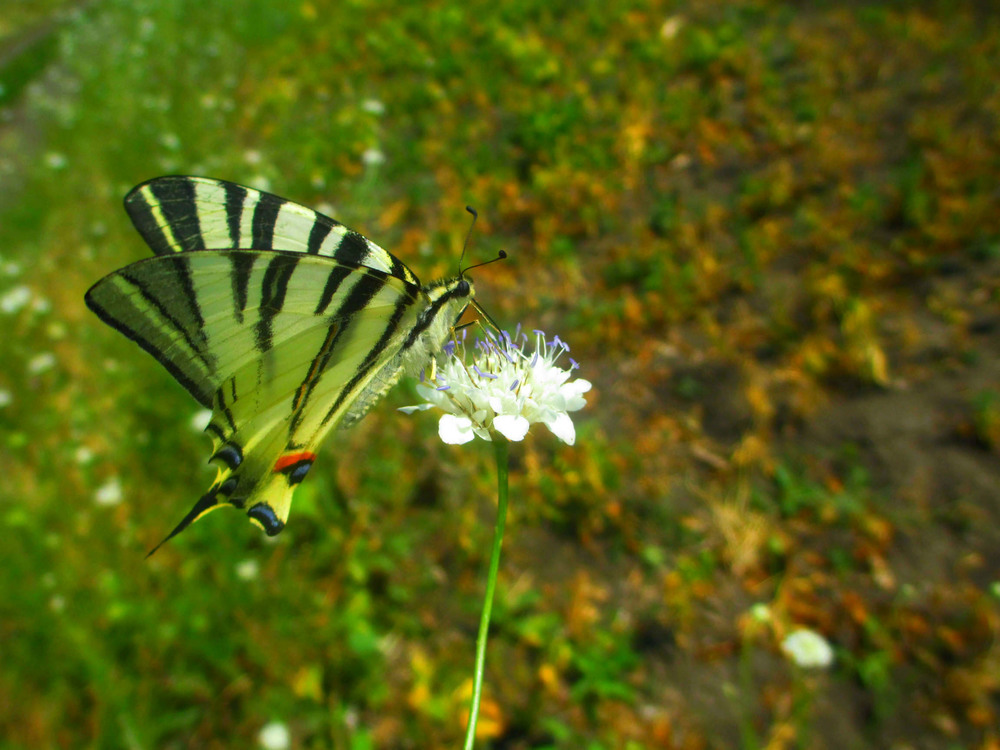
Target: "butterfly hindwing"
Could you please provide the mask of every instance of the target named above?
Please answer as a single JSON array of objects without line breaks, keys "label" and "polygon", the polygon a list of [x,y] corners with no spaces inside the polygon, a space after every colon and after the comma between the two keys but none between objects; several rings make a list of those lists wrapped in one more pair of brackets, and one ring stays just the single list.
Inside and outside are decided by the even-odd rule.
[{"label": "butterfly hindwing", "polygon": [[209,425],[218,477],[167,539],[213,509],[227,503],[242,509],[270,535],[283,529],[294,488],[306,475],[328,430],[355,422],[404,374],[414,374],[436,354],[473,295],[471,282],[461,277],[421,287],[412,272],[390,254],[334,220],[273,195],[223,181],[189,177],[163,177],[140,185],[126,196],[126,209],[156,255],[109,274],[87,291],[86,302],[99,317],[148,351],[213,414]]}]

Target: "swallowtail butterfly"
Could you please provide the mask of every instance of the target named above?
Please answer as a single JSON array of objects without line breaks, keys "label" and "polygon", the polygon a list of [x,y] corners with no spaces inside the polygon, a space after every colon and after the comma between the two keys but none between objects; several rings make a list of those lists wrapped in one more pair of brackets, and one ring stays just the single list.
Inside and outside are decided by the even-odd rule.
[{"label": "swallowtail butterfly", "polygon": [[156,549],[206,513],[227,503],[243,511],[270,536],[285,527],[294,488],[303,480],[315,460],[318,446],[332,428],[353,425],[402,375],[415,375],[433,360],[475,294],[471,280],[462,275],[424,285],[399,259],[335,220],[275,195],[221,180],[184,176],[155,178],[132,189],[124,199],[125,210],[155,255],[115,271],[93,285],[84,297],[90,310],[155,357],[212,415],[208,428],[219,473],[209,489]]}]

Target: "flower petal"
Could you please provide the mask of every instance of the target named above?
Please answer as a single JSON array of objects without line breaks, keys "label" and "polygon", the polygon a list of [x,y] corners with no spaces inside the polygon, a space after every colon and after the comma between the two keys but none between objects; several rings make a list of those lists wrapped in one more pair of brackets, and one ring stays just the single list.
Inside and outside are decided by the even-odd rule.
[{"label": "flower petal", "polygon": [[556,414],[553,419],[546,421],[546,425],[551,432],[558,438],[568,445],[574,445],[575,441],[575,427],[570,417],[564,411]]},{"label": "flower petal", "polygon": [[493,423],[494,429],[509,440],[514,441],[521,441],[526,436],[529,429],[530,423],[525,417],[518,415],[502,415],[494,418]]},{"label": "flower petal", "polygon": [[411,406],[398,407],[398,410],[402,412],[407,414],[411,414],[417,411],[421,411],[433,408],[434,405],[430,403],[425,403]]},{"label": "flower petal", "polygon": [[460,417],[448,414],[444,414],[440,419],[439,424],[439,435],[443,442],[447,444],[461,445],[469,442],[474,439],[475,435],[471,420],[465,417]]}]

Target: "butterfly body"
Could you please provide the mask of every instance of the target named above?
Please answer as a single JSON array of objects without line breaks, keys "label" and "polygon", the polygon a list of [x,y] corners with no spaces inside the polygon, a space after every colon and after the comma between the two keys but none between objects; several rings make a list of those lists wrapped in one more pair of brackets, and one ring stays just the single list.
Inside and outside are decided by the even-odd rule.
[{"label": "butterfly body", "polygon": [[134,188],[125,199],[126,210],[155,255],[107,275],[86,293],[86,304],[103,320],[153,355],[204,407],[211,409],[212,460],[219,468],[216,479],[167,540],[212,509],[227,503],[241,509],[271,536],[284,527],[295,486],[305,477],[322,441],[332,428],[353,425],[403,376],[416,374],[433,360],[474,295],[471,280],[459,276],[422,286],[401,260],[330,218],[273,195],[220,180],[178,176],[157,178]]}]

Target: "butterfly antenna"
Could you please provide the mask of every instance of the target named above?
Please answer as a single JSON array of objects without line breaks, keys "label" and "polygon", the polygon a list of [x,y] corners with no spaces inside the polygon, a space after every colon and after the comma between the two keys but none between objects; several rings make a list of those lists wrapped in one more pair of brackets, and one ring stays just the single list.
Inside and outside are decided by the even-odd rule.
[{"label": "butterfly antenna", "polygon": [[478,213],[472,206],[466,206],[466,210],[472,215],[472,220],[470,225],[463,245],[463,249],[460,257],[459,266],[459,275],[461,276],[463,272],[462,272],[461,268],[469,243],[473,229],[478,218]]},{"label": "butterfly antenna", "polygon": [[[469,243],[474,226],[478,217],[478,212],[470,206],[466,206],[466,210],[473,216],[465,241],[459,264],[459,276],[462,276],[469,271],[495,262],[507,258],[506,252],[502,250],[498,251],[497,257],[468,267],[463,269],[462,265]],[[502,329],[477,301],[473,299],[470,303],[477,311],[499,335]]]}]

